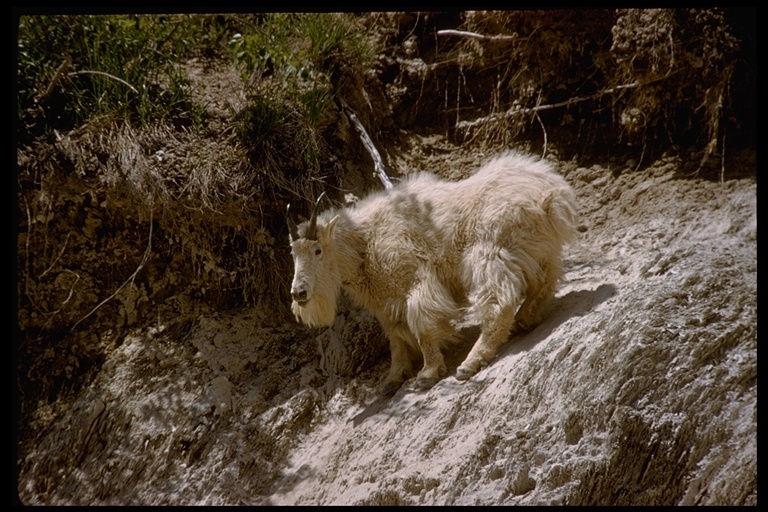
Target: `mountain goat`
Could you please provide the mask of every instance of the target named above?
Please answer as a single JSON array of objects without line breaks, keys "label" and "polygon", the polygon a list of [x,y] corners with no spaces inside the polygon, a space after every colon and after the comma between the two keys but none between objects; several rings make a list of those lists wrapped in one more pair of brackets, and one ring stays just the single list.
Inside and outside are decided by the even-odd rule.
[{"label": "mountain goat", "polygon": [[292,310],[298,320],[312,326],[330,326],[335,322],[338,292],[342,290],[377,318],[390,342],[391,366],[380,392],[391,396],[412,374],[420,352],[423,363],[413,387],[418,390],[428,389],[447,374],[442,351],[456,345],[460,328],[479,324],[481,333],[455,375],[458,380],[467,380],[495,358],[512,332],[524,332],[538,324],[543,305],[552,297],[561,274],[561,247],[574,235],[575,199],[572,187],[545,162],[508,151],[488,162],[469,178],[455,182],[442,180],[429,173],[414,173],[392,189],[375,193],[348,207],[316,212],[323,193],[315,204],[310,219],[297,226],[290,216],[290,204],[286,212],[295,271],[291,287]]}]

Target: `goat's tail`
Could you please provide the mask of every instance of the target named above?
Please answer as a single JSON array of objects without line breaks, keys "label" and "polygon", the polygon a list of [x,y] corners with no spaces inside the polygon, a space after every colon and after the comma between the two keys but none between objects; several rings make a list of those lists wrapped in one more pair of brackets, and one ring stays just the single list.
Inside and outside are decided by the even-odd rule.
[{"label": "goat's tail", "polygon": [[570,241],[575,237],[576,231],[576,205],[575,196],[572,189],[564,187],[560,187],[550,191],[544,200],[542,206],[546,213],[553,231],[561,242],[565,243]]}]

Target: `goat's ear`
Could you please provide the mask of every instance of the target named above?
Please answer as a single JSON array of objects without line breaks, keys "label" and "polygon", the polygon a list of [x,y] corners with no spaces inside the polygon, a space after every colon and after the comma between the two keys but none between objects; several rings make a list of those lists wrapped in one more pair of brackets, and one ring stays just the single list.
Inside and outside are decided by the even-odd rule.
[{"label": "goat's ear", "polygon": [[334,216],[329,222],[327,226],[327,233],[328,239],[331,239],[333,236],[337,222],[339,221],[340,217],[339,215]]}]

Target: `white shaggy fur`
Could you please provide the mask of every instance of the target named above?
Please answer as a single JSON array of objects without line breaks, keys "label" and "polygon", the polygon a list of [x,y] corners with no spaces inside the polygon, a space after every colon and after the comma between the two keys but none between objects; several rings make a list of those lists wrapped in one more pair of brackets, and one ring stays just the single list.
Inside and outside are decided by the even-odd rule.
[{"label": "white shaggy fur", "polygon": [[457,328],[480,324],[482,333],[455,375],[464,381],[494,359],[513,330],[527,330],[537,325],[543,305],[552,297],[561,274],[561,248],[574,235],[575,197],[570,185],[545,162],[510,152],[489,161],[475,175],[458,182],[445,181],[425,172],[412,175],[394,188],[370,195],[352,207],[328,210],[317,216],[316,240],[307,240],[308,222],[301,224],[291,240],[295,271],[291,292],[296,299],[291,306],[296,318],[311,326],[331,326],[335,319],[338,294],[341,289],[377,317],[390,341],[392,364],[382,389],[386,395],[395,392],[412,373],[419,352],[424,362],[415,385],[419,389],[431,388],[446,372],[442,351],[458,338]]}]

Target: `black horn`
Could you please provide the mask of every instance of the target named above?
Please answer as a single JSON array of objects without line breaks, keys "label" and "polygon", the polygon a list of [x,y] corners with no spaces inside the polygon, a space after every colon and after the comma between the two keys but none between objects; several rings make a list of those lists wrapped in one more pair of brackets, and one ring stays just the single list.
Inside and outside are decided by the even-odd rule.
[{"label": "black horn", "polygon": [[316,240],[317,238],[316,228],[317,214],[318,206],[321,200],[325,196],[325,192],[322,192],[316,201],[312,213],[308,230],[306,236],[307,239],[312,240]]},{"label": "black horn", "polygon": [[295,241],[299,238],[297,226],[293,220],[290,213],[290,202],[286,209],[286,218],[291,238],[291,241]]}]

